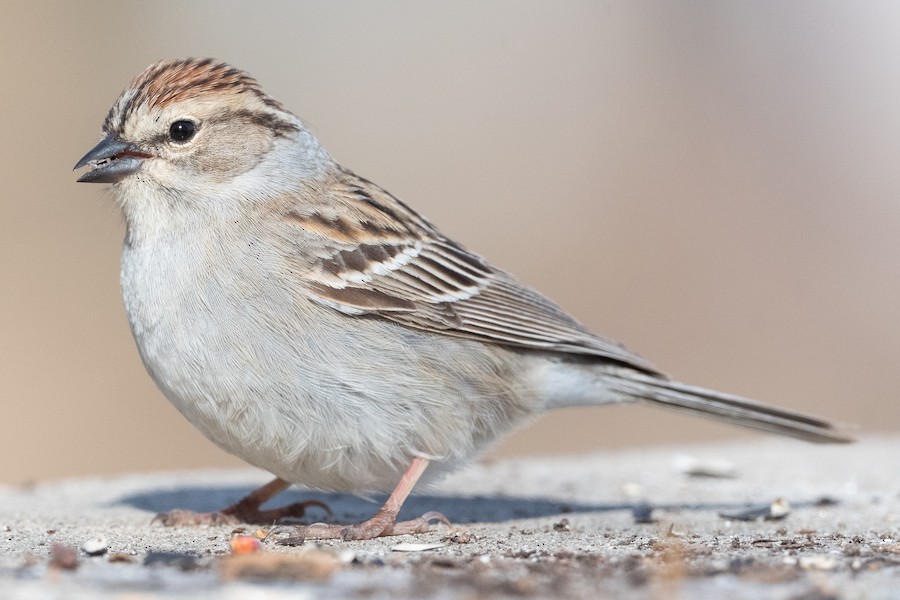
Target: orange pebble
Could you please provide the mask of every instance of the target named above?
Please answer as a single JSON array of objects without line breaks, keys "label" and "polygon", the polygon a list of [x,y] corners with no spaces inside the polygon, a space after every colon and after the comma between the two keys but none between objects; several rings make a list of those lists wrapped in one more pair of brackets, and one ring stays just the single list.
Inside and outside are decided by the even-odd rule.
[{"label": "orange pebble", "polygon": [[262,550],[262,543],[255,537],[251,536],[241,535],[231,539],[230,544],[232,553],[236,555],[244,555],[256,553]]}]

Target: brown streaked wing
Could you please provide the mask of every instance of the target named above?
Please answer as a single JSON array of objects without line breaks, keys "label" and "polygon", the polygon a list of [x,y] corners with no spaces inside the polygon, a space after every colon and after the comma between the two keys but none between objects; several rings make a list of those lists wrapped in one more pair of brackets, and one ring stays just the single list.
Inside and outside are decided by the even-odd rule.
[{"label": "brown streaked wing", "polygon": [[[336,244],[330,257],[321,259],[316,270],[306,275],[313,280],[308,288],[323,304],[350,314],[372,314],[413,328],[504,345],[601,357],[656,374],[655,366],[615,343],[592,334],[553,302],[444,237],[423,218],[384,190],[343,170],[342,185],[330,189],[331,206],[350,203],[341,214],[354,214],[358,217],[350,224],[343,218],[315,219],[315,231]],[[404,232],[403,240],[398,239],[398,232]]]}]

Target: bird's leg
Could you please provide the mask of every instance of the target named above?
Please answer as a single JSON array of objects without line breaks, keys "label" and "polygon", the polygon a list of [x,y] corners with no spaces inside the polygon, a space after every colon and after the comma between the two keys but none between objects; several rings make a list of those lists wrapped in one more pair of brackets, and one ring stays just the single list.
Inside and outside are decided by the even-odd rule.
[{"label": "bird's leg", "polygon": [[156,515],[153,521],[168,526],[235,524],[239,523],[270,524],[287,517],[302,517],[307,507],[314,506],[321,508],[331,515],[331,510],[322,502],[313,500],[294,503],[284,507],[262,510],[260,507],[276,495],[288,488],[290,484],[279,477],[258,488],[234,504],[216,512],[202,513],[178,509]]},{"label": "bird's leg", "polygon": [[428,512],[416,519],[400,522],[396,521],[400,509],[416,483],[430,462],[422,457],[415,457],[398,484],[385,503],[373,517],[359,524],[347,526],[343,525],[318,523],[307,526],[284,526],[271,530],[270,535],[289,531],[292,540],[305,539],[332,539],[355,540],[371,539],[382,536],[422,533],[428,530],[429,525],[433,522],[450,523],[445,516],[437,512]]}]

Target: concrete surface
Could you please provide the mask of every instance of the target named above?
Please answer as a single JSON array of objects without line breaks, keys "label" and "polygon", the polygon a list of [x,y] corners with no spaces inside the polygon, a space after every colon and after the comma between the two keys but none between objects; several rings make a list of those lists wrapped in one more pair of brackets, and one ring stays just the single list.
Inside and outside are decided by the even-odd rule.
[{"label": "concrete surface", "polygon": [[[835,598],[900,598],[900,436],[868,438],[853,446],[816,446],[764,438],[739,443],[642,450],[568,458],[513,460],[474,465],[409,501],[403,512],[407,518],[432,509],[444,512],[455,524],[422,535],[353,542],[321,542],[291,548],[267,542],[259,554],[234,556],[230,542],[236,531],[251,536],[258,528],[225,526],[170,529],[150,524],[153,514],[176,507],[207,511],[230,503],[268,478],[259,471],[188,472],[37,483],[29,487],[0,489],[0,598],[316,598],[485,598],[524,597],[593,598],[766,598],[804,600]],[[277,502],[314,498],[328,502],[339,521],[359,521],[370,515],[378,506],[358,498],[292,489]],[[738,513],[752,504],[765,507],[778,498],[789,501],[792,511],[781,520],[742,521],[720,515]],[[730,461],[734,477],[689,476],[682,469],[692,460],[714,471]],[[101,556],[89,557],[79,548],[98,536],[109,549]],[[411,544],[440,545],[428,551]],[[77,550],[67,557],[65,547]]]}]

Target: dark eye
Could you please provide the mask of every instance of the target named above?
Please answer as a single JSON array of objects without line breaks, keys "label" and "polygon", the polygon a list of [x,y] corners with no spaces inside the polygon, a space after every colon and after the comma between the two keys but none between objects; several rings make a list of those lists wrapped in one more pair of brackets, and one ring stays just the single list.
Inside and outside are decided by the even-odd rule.
[{"label": "dark eye", "polygon": [[185,142],[191,139],[194,135],[196,131],[196,127],[195,123],[189,120],[179,120],[172,123],[169,130],[169,134],[171,139],[176,142]]}]

